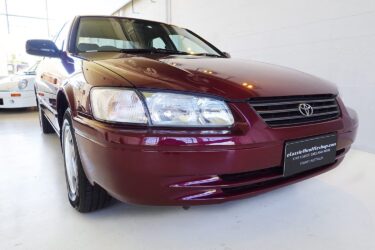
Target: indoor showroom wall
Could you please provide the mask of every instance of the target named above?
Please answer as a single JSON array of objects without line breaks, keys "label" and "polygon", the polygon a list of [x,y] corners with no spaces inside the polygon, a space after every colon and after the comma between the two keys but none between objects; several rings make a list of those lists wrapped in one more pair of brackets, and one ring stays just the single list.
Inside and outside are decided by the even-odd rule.
[{"label": "indoor showroom wall", "polygon": [[224,51],[228,52],[235,58],[252,59],[281,65],[297,69],[331,81],[338,85],[341,95],[347,105],[352,107],[358,112],[360,120],[360,128],[355,147],[365,150],[375,152],[375,43],[375,0],[282,0],[238,0],[234,1],[216,0],[135,0],[133,7],[131,2],[114,14],[169,22],[191,29],[211,42]]}]

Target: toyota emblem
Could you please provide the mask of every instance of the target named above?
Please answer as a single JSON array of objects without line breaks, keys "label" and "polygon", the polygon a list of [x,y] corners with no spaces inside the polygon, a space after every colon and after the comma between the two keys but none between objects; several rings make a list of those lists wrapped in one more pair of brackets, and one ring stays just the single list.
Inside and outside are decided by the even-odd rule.
[{"label": "toyota emblem", "polygon": [[314,109],[313,111],[313,107],[310,104],[302,103],[300,104],[299,105],[299,110],[302,115],[308,117],[312,115],[313,115]]}]

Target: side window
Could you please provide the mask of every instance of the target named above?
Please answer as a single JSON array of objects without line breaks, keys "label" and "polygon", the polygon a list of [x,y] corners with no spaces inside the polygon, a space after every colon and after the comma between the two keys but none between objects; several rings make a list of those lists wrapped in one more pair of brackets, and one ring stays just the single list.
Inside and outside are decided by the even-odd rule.
[{"label": "side window", "polygon": [[158,49],[165,49],[166,47],[166,45],[163,40],[159,37],[152,40],[152,47]]},{"label": "side window", "polygon": [[66,48],[66,43],[69,30],[70,27],[71,26],[66,23],[60,31],[55,40],[55,43],[58,49],[63,50]]}]

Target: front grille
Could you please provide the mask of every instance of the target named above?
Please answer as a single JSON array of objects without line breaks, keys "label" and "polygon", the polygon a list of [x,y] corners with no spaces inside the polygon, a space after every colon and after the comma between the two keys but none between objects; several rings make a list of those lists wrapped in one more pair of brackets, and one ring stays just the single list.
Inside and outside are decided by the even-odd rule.
[{"label": "front grille", "polygon": [[[337,103],[335,95],[313,95],[311,96],[301,96],[279,97],[254,98],[250,100],[250,104],[265,122],[271,127],[288,126],[311,123],[315,123],[335,119],[340,116],[340,110]],[[309,116],[305,116],[300,112],[299,107],[300,104],[309,104],[313,109],[313,113]]]},{"label": "front grille", "polygon": [[295,181],[301,178],[307,177],[312,174],[317,173],[321,171],[326,170],[330,168],[335,164],[337,163],[337,159],[334,163],[328,165],[302,172],[292,176],[268,180],[241,186],[231,187],[226,187],[222,188],[223,193],[227,195],[239,195],[247,193],[260,191],[277,186],[285,184],[291,181]]},{"label": "front grille", "polygon": [[[284,167],[282,166],[279,166],[275,167],[267,168],[246,172],[236,173],[219,175],[220,178],[224,181],[233,182],[250,181],[257,180],[265,178],[272,178],[282,176],[284,171]],[[343,148],[336,151],[336,157],[340,156],[341,155],[345,152],[345,148]]]},{"label": "front grille", "polygon": [[252,171],[248,172],[240,173],[229,174],[219,175],[220,178],[225,181],[243,181],[254,180],[264,178],[270,178],[278,176],[283,174],[283,168],[281,167],[271,167],[273,168],[269,168]]}]

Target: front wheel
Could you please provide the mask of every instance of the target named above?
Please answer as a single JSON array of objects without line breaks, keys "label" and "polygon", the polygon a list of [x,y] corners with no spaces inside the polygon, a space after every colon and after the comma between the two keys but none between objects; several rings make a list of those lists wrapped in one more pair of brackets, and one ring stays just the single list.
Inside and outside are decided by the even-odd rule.
[{"label": "front wheel", "polygon": [[68,197],[71,205],[80,212],[90,212],[105,207],[110,203],[111,197],[104,189],[97,185],[91,185],[84,172],[78,152],[77,145],[72,124],[71,114],[70,109],[67,109],[64,115],[64,117],[61,135],[63,153],[64,157],[66,181],[68,192]]}]

